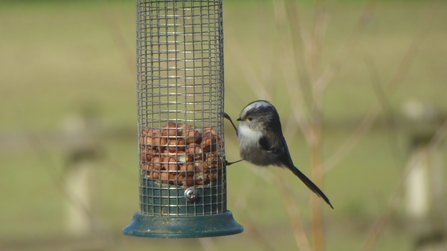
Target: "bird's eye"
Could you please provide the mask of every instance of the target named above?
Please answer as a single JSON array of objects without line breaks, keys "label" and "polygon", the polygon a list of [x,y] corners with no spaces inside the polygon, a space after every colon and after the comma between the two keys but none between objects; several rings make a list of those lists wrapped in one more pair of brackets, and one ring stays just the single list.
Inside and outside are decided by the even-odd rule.
[{"label": "bird's eye", "polygon": [[252,121],[254,119],[251,117],[246,118],[249,120],[247,121]]}]

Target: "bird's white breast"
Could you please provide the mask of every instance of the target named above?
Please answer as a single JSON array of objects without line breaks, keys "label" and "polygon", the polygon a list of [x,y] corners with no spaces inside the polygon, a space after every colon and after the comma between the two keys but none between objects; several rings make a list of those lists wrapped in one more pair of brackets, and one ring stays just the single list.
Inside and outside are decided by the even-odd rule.
[{"label": "bird's white breast", "polygon": [[238,135],[239,143],[240,147],[245,147],[249,146],[254,147],[258,145],[259,140],[262,136],[262,134],[260,131],[252,129],[243,122],[240,122],[238,126]]},{"label": "bird's white breast", "polygon": [[256,165],[263,166],[267,166],[273,164],[277,164],[277,155],[265,150],[260,146],[259,141],[263,135],[261,131],[253,129],[242,122],[238,125],[238,133],[239,147],[240,157],[245,160]]}]

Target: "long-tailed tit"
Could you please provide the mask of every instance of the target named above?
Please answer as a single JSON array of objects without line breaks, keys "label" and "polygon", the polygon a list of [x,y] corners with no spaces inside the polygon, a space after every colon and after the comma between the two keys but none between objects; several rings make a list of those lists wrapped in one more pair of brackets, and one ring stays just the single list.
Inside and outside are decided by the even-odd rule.
[{"label": "long-tailed tit", "polygon": [[239,123],[237,129],[230,117],[225,113],[222,115],[231,122],[237,133],[239,144],[240,155],[242,159],[259,166],[264,166],[273,165],[281,167],[285,167],[292,171],[308,188],[314,192],[333,208],[333,207],[326,195],[307,177],[298,169],[294,165],[288,150],[287,144],[283,135],[279,116],[278,112],[272,104],[264,100],[258,100],[248,104],[241,112],[238,119]]}]

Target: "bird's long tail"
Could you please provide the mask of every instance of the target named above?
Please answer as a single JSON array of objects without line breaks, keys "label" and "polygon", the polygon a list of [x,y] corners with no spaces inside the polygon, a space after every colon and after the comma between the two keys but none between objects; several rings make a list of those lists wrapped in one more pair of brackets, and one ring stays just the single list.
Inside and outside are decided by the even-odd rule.
[{"label": "bird's long tail", "polygon": [[306,186],[320,197],[333,209],[335,209],[334,208],[327,197],[311,180],[298,169],[294,166],[292,165],[293,168],[289,168]]}]

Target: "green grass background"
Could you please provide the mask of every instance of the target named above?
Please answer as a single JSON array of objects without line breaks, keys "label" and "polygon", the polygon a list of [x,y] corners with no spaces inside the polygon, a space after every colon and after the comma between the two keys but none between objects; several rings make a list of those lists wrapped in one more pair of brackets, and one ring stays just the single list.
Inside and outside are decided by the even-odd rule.
[{"label": "green grass background", "polygon": [[[47,250],[44,244],[33,247],[13,244],[67,236],[64,226],[64,204],[66,200],[56,181],[63,177],[67,143],[58,140],[67,119],[88,107],[99,113],[105,133],[99,140],[106,156],[96,163],[94,214],[108,235],[117,240],[114,245],[104,241],[102,250],[198,250],[203,248],[198,240],[170,240],[134,238],[121,235],[121,229],[129,223],[134,212],[138,211],[138,166],[135,95],[135,1],[1,1],[0,6],[0,162],[1,166],[0,185],[1,202],[0,225],[0,246],[7,250]],[[381,122],[367,133],[356,148],[325,176],[324,190],[336,208],[324,207],[326,242],[326,250],[358,250],[372,226],[386,207],[401,178],[408,152],[411,123],[402,118],[401,108],[409,100],[428,102],[444,113],[447,107],[447,58],[447,4],[439,1],[416,57],[398,90],[387,100],[399,125],[394,129]],[[424,1],[379,1],[356,47],[325,94],[324,156],[329,157],[343,144],[377,99],[365,58],[373,59],[383,88],[387,86],[427,15],[430,5]],[[279,53],[281,48],[293,52],[290,41],[284,41],[292,31],[275,24],[272,1],[224,1],[226,111],[234,117],[246,103],[258,98],[247,84],[251,72],[268,88],[285,122],[290,118],[289,94],[284,84],[285,76],[293,76],[296,66],[284,62]],[[251,250],[267,250],[258,240],[262,237],[276,250],[297,250],[290,225],[280,194],[274,183],[265,182],[261,175],[244,162],[228,169],[228,207],[241,225],[254,224],[259,233],[256,237],[249,228],[242,234],[211,239],[218,250],[240,249]],[[330,21],[322,48],[322,70],[332,62],[343,46],[361,12],[364,2],[334,1],[329,4]],[[376,245],[376,250],[409,250],[414,240],[401,206]],[[311,193],[288,171],[270,168],[270,172],[289,181],[307,231],[310,225],[308,198]],[[309,149],[299,132],[287,136],[295,164],[309,174]],[[227,154],[229,159],[238,159],[234,133],[227,127]],[[308,2],[299,5],[306,28],[312,25],[313,5]],[[248,196],[244,196],[247,181],[252,183]],[[379,120],[384,122],[388,117],[384,113]]]}]

